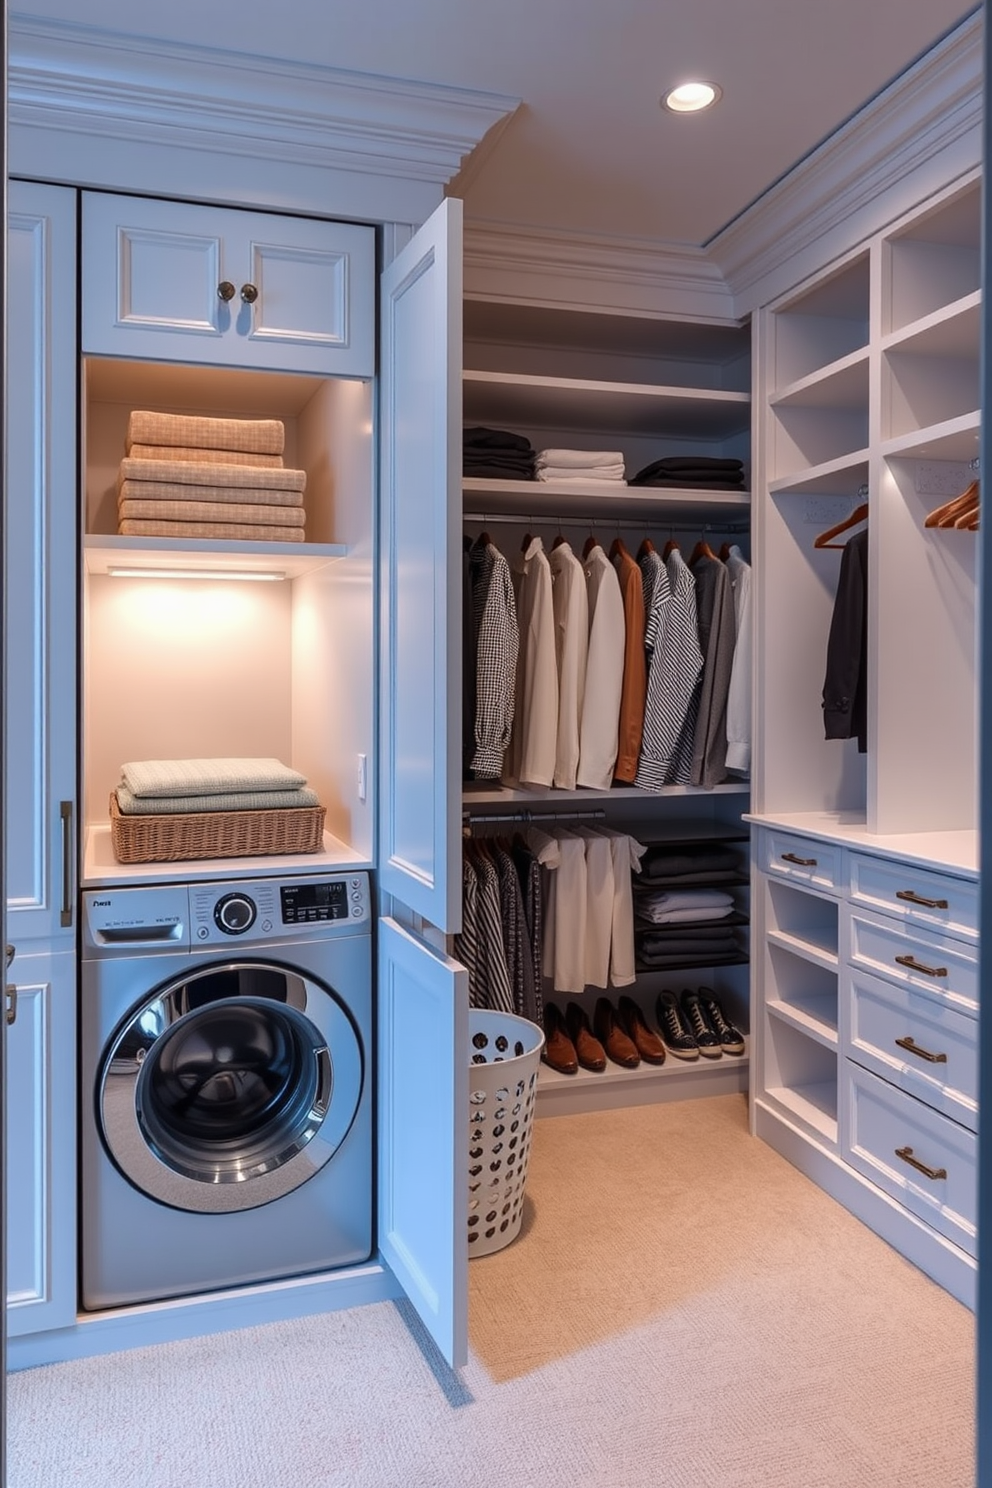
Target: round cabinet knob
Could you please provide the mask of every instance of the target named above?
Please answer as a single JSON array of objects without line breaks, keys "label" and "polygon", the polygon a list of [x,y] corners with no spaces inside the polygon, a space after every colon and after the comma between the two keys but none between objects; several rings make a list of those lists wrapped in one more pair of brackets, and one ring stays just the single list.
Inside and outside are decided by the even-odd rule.
[{"label": "round cabinet knob", "polygon": [[250,283],[247,283],[241,286],[241,298],[247,304],[252,304],[258,299],[258,290],[256,286]]},{"label": "round cabinet knob", "polygon": [[230,301],[234,296],[236,292],[235,285],[229,281],[222,281],[218,286],[218,295],[220,299],[226,302]]},{"label": "round cabinet knob", "polygon": [[238,935],[247,931],[255,921],[257,911],[255,903],[244,893],[232,893],[222,897],[214,906],[214,920],[220,930],[231,935]]}]

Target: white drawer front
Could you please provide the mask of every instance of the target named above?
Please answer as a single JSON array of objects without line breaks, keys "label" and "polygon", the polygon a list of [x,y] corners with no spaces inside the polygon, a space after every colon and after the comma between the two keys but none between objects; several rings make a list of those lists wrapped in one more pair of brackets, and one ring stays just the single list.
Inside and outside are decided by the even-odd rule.
[{"label": "white drawer front", "polygon": [[941,1000],[912,987],[896,985],[864,973],[852,972],[849,978],[849,1034],[845,1052],[865,1067],[975,1131],[977,1120],[978,1069],[977,1021]]},{"label": "white drawer front", "polygon": [[972,940],[977,940],[978,904],[978,885],[976,880],[954,877],[914,866],[854,853],[850,856],[850,894],[853,902],[883,910],[886,914],[898,915],[910,922]]},{"label": "white drawer front", "polygon": [[863,912],[851,911],[850,916],[850,956],[853,967],[869,970],[906,986],[912,986],[948,1000],[951,1005],[967,1011],[978,1009],[978,971],[976,953],[963,942]]},{"label": "white drawer front", "polygon": [[826,843],[810,840],[765,828],[761,834],[761,866],[768,873],[826,893],[837,894],[844,888],[842,865],[843,848]]},{"label": "white drawer front", "polygon": [[842,1152],[851,1165],[937,1231],[974,1256],[976,1245],[976,1137],[973,1133],[853,1063],[846,1060],[848,1111]]}]

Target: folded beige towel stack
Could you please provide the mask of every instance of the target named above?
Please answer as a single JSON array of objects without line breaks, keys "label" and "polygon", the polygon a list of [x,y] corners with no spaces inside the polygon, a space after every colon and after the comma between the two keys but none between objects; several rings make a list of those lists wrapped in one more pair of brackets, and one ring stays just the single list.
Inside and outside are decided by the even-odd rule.
[{"label": "folded beige towel stack", "polygon": [[225,811],[251,811],[318,806],[319,800],[303,775],[273,758],[199,758],[195,759],[134,761],[123,764],[116,794],[118,810],[125,815],[167,815]]},{"label": "folded beige towel stack", "polygon": [[284,427],[280,420],[215,418],[136,410],[129,417],[125,455],[118,474],[118,530],[121,535],[303,542],[306,535],[303,499],[307,473],[283,467]]}]

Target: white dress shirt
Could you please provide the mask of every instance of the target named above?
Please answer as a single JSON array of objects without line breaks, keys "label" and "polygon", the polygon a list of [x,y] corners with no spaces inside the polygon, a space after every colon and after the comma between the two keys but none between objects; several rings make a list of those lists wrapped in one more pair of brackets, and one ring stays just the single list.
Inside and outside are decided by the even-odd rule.
[{"label": "white dress shirt", "polygon": [[516,600],[519,639],[513,731],[503,779],[545,786],[552,785],[556,761],[559,706],[552,577],[551,569],[540,537],[535,537],[510,566]]},{"label": "white dress shirt", "polygon": [[752,642],[751,568],[736,545],[732,545],[726,562],[733,588],[736,623],[736,639],[727,704],[727,768],[743,773],[750,772],[752,725],[752,694],[751,690]]},{"label": "white dress shirt", "polygon": [[552,548],[548,558],[551,571],[556,660],[558,676],[558,720],[556,754],[553,785],[560,788],[575,789],[580,746],[580,730],[587,663],[589,634],[588,601],[583,567],[567,542],[562,542]]},{"label": "white dress shirt", "polygon": [[625,623],[622,595],[616,571],[601,545],[597,543],[587,555],[584,566],[588,598],[589,620],[589,643],[580,731],[580,753],[577,781],[578,786],[607,789],[611,786],[618,750],[618,730],[624,665]]}]

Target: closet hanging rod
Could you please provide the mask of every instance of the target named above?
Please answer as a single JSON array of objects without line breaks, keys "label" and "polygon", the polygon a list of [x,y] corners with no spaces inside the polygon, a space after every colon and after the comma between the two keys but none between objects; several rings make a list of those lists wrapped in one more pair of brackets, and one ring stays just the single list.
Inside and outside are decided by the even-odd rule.
[{"label": "closet hanging rod", "polygon": [[583,810],[536,812],[527,807],[519,810],[499,813],[477,813],[470,810],[463,811],[463,824],[471,826],[492,823],[528,823],[537,825],[546,822],[583,820],[581,821],[604,820],[606,815],[605,810],[601,808]]},{"label": "closet hanging rod", "polygon": [[463,520],[467,523],[480,523],[484,525],[509,524],[525,527],[529,525],[553,528],[574,527],[586,530],[599,527],[605,530],[643,533],[648,528],[671,533],[698,534],[708,532],[727,534],[747,534],[750,530],[750,523],[708,521],[703,523],[665,522],[659,514],[645,514],[643,518],[627,518],[617,521],[604,516],[568,517],[544,514],[537,511],[518,514],[499,514],[488,512],[465,512]]}]

